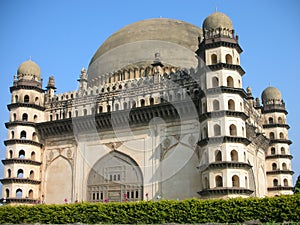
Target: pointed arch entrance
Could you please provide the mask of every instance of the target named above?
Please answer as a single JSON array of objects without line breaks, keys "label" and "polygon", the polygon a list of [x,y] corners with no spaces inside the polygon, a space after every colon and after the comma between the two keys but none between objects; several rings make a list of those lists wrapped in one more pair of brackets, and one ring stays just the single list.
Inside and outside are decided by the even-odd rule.
[{"label": "pointed arch entrance", "polygon": [[87,200],[91,202],[116,201],[116,202],[125,201],[138,201],[143,199],[143,177],[142,172],[140,168],[136,162],[129,156],[125,154],[115,150],[98,160],[93,167],[90,172],[88,177],[87,186]]}]

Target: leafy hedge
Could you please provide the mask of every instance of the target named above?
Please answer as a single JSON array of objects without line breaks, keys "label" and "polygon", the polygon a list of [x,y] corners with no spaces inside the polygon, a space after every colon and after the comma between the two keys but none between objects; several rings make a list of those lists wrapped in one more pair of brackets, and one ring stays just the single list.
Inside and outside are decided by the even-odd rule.
[{"label": "leafy hedge", "polygon": [[247,221],[258,220],[262,222],[300,222],[300,194],[275,197],[257,198],[236,198],[225,200],[204,200],[192,199],[180,201],[167,200],[117,203],[82,203],[58,205],[14,206],[4,206],[0,207],[0,223],[12,223],[16,224],[27,223],[61,224],[80,223],[94,224],[97,223],[120,224],[131,224],[136,223],[150,224],[173,223],[210,223],[214,222],[219,223],[241,223]]}]

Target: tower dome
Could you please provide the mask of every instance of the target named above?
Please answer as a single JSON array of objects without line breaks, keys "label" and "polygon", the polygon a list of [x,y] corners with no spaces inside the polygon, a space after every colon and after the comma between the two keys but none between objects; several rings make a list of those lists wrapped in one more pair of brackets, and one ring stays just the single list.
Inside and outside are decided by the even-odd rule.
[{"label": "tower dome", "polygon": [[203,30],[212,30],[220,28],[225,28],[231,30],[233,29],[232,22],[230,18],[226,15],[222,13],[218,12],[215,12],[208,16],[204,21],[202,26]]},{"label": "tower dome", "polygon": [[30,60],[23,62],[19,67],[17,71],[18,79],[32,79],[32,78],[36,80],[40,80],[40,68],[36,63],[31,60]]},{"label": "tower dome", "polygon": [[262,96],[261,96],[263,103],[266,103],[270,101],[276,102],[276,101],[280,102],[282,101],[282,97],[281,92],[276,88],[271,86],[267,88],[262,92]]}]

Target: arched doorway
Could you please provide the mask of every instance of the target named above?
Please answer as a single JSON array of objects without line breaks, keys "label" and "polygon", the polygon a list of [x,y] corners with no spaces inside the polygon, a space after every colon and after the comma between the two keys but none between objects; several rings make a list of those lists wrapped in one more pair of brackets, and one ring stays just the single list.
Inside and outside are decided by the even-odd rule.
[{"label": "arched doorway", "polygon": [[93,202],[113,201],[117,202],[124,201],[139,201],[143,199],[143,178],[141,170],[136,162],[129,156],[125,154],[118,151],[114,150],[96,162],[89,174],[87,184],[87,200]]}]

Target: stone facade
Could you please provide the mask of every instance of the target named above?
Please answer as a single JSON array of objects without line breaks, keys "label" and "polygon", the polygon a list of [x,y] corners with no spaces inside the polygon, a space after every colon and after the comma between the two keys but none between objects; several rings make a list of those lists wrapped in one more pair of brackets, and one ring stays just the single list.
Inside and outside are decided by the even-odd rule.
[{"label": "stone facade", "polygon": [[[82,201],[98,202],[115,201],[131,201],[169,199],[246,197],[253,196],[261,197],[292,193],[292,181],[291,156],[289,148],[291,142],[288,138],[287,112],[279,90],[272,87],[266,88],[262,95],[262,106],[259,99],[252,96],[251,88],[243,89],[242,78],[245,73],[239,62],[242,51],[234,32],[230,18],[224,14],[216,12],[205,19],[202,29],[181,21],[158,19],[142,21],[124,28],[112,35],[98,50],[92,59],[88,70],[82,68],[78,81],[80,86],[73,92],[57,94],[54,77],[50,77],[46,89],[42,88],[39,66],[30,60],[21,64],[10,89],[12,96],[11,102],[8,106],[10,113],[9,121],[5,124],[8,130],[8,138],[5,142],[7,150],[6,158],[2,160],[4,165],[3,188],[3,200],[11,204],[59,203]],[[169,27],[171,38],[164,34],[156,36],[157,32],[166,32]],[[129,31],[136,32],[136,40],[129,35]],[[146,35],[139,35],[138,29],[144,30]]]}]

